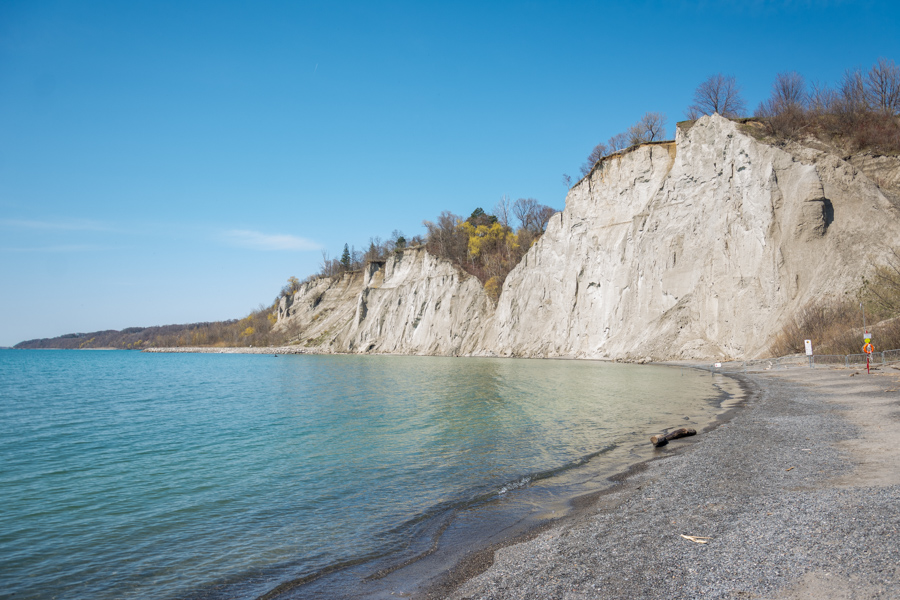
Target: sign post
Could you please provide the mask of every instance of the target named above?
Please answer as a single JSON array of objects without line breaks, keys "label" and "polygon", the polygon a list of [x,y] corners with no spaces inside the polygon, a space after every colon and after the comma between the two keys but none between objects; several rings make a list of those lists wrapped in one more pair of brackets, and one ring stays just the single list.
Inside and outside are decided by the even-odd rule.
[{"label": "sign post", "polygon": [[864,342],[863,351],[866,355],[867,359],[867,374],[870,374],[870,360],[871,356],[874,351],[874,347],[871,341],[872,336],[867,330],[864,335]]},{"label": "sign post", "polygon": [[811,340],[807,339],[803,342],[805,343],[805,348],[806,354],[809,358],[809,362],[810,368],[814,368],[814,361]]}]

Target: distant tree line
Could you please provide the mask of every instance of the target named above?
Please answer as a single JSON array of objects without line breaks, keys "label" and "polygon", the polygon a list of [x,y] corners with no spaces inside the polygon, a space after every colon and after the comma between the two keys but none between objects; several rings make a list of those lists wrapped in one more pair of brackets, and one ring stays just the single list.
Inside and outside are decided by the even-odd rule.
[{"label": "distant tree line", "polygon": [[504,196],[493,209],[494,214],[489,214],[479,207],[467,218],[445,211],[440,214],[436,221],[423,221],[427,235],[408,238],[399,230],[394,230],[388,240],[372,237],[365,251],[359,251],[346,243],[339,258],[333,258],[324,250],[319,270],[302,281],[292,276],[280,292],[276,302],[299,291],[304,283],[327,277],[338,277],[345,273],[360,271],[367,263],[384,261],[391,256],[411,248],[426,247],[431,254],[450,261],[460,269],[478,278],[492,299],[496,301],[507,275],[545,230],[551,216],[558,211],[531,198],[520,198],[513,202]]},{"label": "distant tree line", "polygon": [[289,278],[288,283],[281,290],[278,298],[290,295],[299,290],[302,284],[322,278],[339,276],[345,273],[359,271],[368,263],[382,261],[397,252],[401,252],[407,248],[423,246],[427,240],[421,236],[405,237],[402,231],[394,230],[388,240],[383,240],[378,236],[370,238],[368,245],[364,251],[358,250],[353,246],[345,244],[339,258],[332,257],[327,250],[322,250],[322,259],[318,271],[308,276],[301,281],[295,277]]},{"label": "distant tree line", "polygon": [[272,330],[276,320],[274,306],[261,306],[242,319],[149,327],[134,327],[121,330],[108,330],[89,333],[74,333],[52,338],[31,340],[19,343],[14,348],[33,348],[79,349],[102,348],[131,349],[137,350],[155,347],[180,347],[191,346],[236,347],[279,345],[285,342],[285,336]]}]

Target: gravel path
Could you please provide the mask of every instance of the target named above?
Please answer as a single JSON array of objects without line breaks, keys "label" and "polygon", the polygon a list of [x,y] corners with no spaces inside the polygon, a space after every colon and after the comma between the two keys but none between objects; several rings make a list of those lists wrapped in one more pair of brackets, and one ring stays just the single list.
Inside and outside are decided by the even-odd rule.
[{"label": "gravel path", "polygon": [[[887,370],[871,375],[845,370],[799,370],[745,377],[753,393],[747,407],[728,423],[696,437],[698,443],[651,462],[573,520],[544,532],[532,540],[497,550],[492,567],[458,586],[448,597],[455,599],[719,598],[900,598],[900,411],[900,371]],[[703,536],[704,545],[681,536]],[[669,443],[676,450],[681,440]]]}]

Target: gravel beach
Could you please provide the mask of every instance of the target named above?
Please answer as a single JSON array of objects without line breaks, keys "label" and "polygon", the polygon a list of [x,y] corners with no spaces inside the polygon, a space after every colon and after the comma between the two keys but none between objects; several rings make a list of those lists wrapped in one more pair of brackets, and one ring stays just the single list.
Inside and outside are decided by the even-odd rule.
[{"label": "gravel beach", "polygon": [[614,488],[582,504],[576,515],[526,540],[454,568],[426,595],[431,598],[476,599],[696,598],[900,598],[900,369],[888,366],[872,373],[845,369],[797,369],[739,376],[750,391],[749,401],[728,423],[659,449],[659,459],[642,464]]}]

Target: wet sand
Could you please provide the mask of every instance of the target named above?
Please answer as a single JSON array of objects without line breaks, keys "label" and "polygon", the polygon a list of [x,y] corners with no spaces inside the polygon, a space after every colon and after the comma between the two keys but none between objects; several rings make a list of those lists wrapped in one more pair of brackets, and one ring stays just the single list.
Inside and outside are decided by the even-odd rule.
[{"label": "wet sand", "polygon": [[811,599],[899,598],[900,590],[900,368],[887,366],[867,375],[864,370],[804,368],[739,376],[752,393],[745,406],[728,423],[659,449],[659,458],[636,466],[616,487],[578,502],[574,516],[531,533],[517,543],[478,553],[444,571],[428,591],[412,596],[456,599],[716,598]]}]

